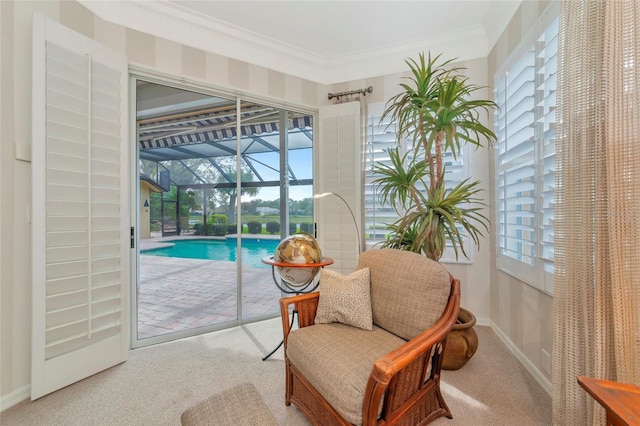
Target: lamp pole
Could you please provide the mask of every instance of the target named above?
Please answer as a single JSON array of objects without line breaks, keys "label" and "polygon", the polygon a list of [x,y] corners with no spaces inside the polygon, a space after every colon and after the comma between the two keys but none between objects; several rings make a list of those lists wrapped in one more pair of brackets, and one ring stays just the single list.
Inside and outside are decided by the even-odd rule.
[{"label": "lamp pole", "polygon": [[356,230],[356,234],[358,245],[358,253],[362,253],[360,234],[357,222],[354,214],[351,208],[347,202],[343,197],[338,194],[334,192],[327,192],[313,195],[313,199],[319,199],[331,195],[335,196],[341,200],[350,212]]}]

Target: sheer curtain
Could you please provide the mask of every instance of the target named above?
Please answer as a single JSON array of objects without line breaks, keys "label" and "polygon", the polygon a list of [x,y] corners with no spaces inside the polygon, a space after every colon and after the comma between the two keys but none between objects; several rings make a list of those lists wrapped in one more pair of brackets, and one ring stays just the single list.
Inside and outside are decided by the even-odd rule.
[{"label": "sheer curtain", "polygon": [[567,0],[562,2],[558,70],[556,154],[555,263],[553,382],[554,424],[565,425],[604,424],[603,410],[576,383],[576,376],[581,375],[640,385],[640,49],[640,3],[635,0],[598,1],[594,0]]}]

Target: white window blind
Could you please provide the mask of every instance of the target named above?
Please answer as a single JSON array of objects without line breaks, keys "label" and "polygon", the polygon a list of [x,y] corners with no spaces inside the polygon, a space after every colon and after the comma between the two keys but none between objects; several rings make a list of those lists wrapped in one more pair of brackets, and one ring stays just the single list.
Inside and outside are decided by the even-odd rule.
[{"label": "white window blind", "polygon": [[395,125],[388,122],[380,122],[380,115],[370,115],[367,119],[367,140],[365,156],[364,206],[365,216],[364,232],[367,243],[372,244],[383,241],[388,233],[385,226],[394,222],[399,217],[390,205],[382,205],[373,182],[376,178],[373,168],[376,163],[390,164],[389,151],[397,148]]},{"label": "white window blind", "polygon": [[[390,205],[382,205],[380,198],[372,182],[378,177],[374,172],[374,166],[378,163],[390,165],[389,151],[399,147],[402,154],[410,150],[411,143],[407,140],[398,145],[395,123],[390,122],[388,116],[385,122],[381,122],[381,106],[370,106],[369,111],[371,112],[367,118],[367,141],[365,149],[364,211],[365,217],[364,232],[367,244],[371,246],[383,242],[388,234],[387,226],[392,224],[398,219],[398,215]],[[445,180],[447,189],[453,187],[469,176],[469,168],[465,159],[469,158],[468,148],[464,147],[460,155],[454,159],[450,152],[445,154]],[[456,262],[455,254],[452,247],[447,247],[441,259],[442,262]],[[472,240],[465,238],[465,249],[471,259],[476,249]],[[462,263],[468,261],[461,255],[457,261]],[[462,228],[459,233],[466,235]]]},{"label": "white window blind", "polygon": [[496,161],[497,175],[497,214],[496,221],[499,268],[532,285],[545,291],[552,292],[553,262],[553,228],[555,181],[555,121],[558,18],[538,33],[537,37],[507,70],[496,75],[495,100],[499,107],[496,111],[496,133],[498,137]]},{"label": "white window blind", "polygon": [[542,274],[544,290],[553,292],[553,270],[554,216],[555,178],[556,97],[557,53],[558,49],[558,30],[559,22],[556,18],[537,41],[540,51],[538,58],[540,65],[537,71],[537,78],[540,83],[536,92],[536,106],[539,111],[539,117],[536,124],[538,133],[542,135],[541,157],[539,173],[542,177],[539,191],[540,211],[540,238],[539,242],[540,252],[540,258],[543,268]]}]

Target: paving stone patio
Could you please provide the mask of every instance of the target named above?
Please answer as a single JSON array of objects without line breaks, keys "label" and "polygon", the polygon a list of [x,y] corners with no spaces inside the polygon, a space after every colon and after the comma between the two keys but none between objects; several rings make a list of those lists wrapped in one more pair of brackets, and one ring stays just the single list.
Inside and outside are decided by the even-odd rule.
[{"label": "paving stone patio", "polygon": [[[219,324],[237,319],[237,263],[230,261],[219,261],[153,256],[140,254],[140,277],[137,291],[138,317],[138,339],[142,339],[178,331]],[[282,294],[273,281],[271,268],[265,264],[265,268],[253,268],[245,265],[242,270],[242,318],[246,320],[266,315],[273,315],[279,312],[279,300]],[[163,241],[147,241],[140,245],[147,248]]]}]

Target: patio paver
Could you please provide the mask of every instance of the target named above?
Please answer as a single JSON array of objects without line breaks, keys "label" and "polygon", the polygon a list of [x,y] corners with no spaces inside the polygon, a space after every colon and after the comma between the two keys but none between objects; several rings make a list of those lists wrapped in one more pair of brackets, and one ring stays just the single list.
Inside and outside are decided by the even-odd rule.
[{"label": "patio paver", "polygon": [[[236,287],[237,277],[237,262],[178,258],[145,255],[140,254],[140,277],[137,291],[138,315],[138,339],[142,339],[187,329],[219,324],[236,320],[237,291]],[[242,304],[243,320],[280,312],[278,302],[281,296],[280,290],[275,286],[270,268],[255,268],[244,266],[242,270]]]}]

